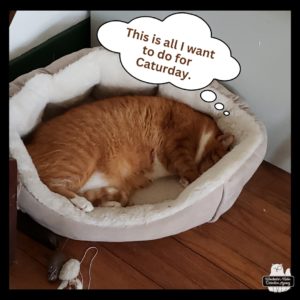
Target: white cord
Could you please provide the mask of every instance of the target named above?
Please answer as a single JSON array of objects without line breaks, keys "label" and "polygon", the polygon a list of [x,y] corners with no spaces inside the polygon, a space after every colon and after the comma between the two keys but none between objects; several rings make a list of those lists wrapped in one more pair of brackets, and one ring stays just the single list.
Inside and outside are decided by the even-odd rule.
[{"label": "white cord", "polygon": [[[96,251],[90,262],[89,267],[89,279],[88,288],[86,289],[90,289],[91,279],[92,279],[91,274],[91,269],[93,261],[97,255],[98,253],[98,248],[93,246],[86,249],[86,250],[84,255],[80,262],[80,264],[82,263],[87,253],[90,249],[96,249]],[[83,285],[83,277],[81,273],[80,271],[80,273],[82,280],[82,287]]]}]

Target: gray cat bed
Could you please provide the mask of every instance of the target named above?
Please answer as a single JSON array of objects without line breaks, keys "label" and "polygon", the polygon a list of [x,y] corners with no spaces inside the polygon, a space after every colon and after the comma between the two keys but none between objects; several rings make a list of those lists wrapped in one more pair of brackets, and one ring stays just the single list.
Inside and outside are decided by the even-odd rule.
[{"label": "gray cat bed", "polygon": [[[10,155],[17,160],[20,184],[18,208],[29,214],[34,220],[58,234],[73,239],[95,241],[131,241],[157,239],[184,231],[207,222],[214,222],[234,204],[243,187],[253,174],[262,161],[266,151],[267,139],[264,125],[255,118],[237,96],[216,81],[210,84],[209,89],[215,92],[219,102],[223,103],[230,116],[226,116],[220,111],[216,110],[212,104],[202,101],[199,95],[202,90],[190,91],[179,89],[170,84],[154,85],[139,81],[129,75],[121,66],[118,55],[101,48],[90,48],[81,50],[61,58],[45,68],[36,70],[22,76],[10,83]],[[42,118],[49,118],[75,104],[116,95],[127,95],[125,94],[159,95],[183,102],[198,110],[213,116],[221,130],[235,135],[235,144],[232,150],[217,163],[186,188],[182,188],[176,179],[171,177],[158,180],[149,187],[136,192],[131,199],[132,207],[97,207],[91,213],[86,213],[77,208],[66,198],[49,190],[40,180],[35,167],[25,147],[22,139],[33,130]]]}]

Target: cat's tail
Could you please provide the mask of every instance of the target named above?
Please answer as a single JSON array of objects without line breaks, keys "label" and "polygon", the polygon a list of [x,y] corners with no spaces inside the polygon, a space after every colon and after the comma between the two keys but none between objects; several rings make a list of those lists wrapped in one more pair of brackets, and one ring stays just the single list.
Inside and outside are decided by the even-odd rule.
[{"label": "cat's tail", "polygon": [[95,206],[115,206],[110,203],[111,202],[119,202],[122,206],[126,206],[128,203],[128,196],[125,192],[118,189],[118,188],[111,186],[107,186],[109,187],[105,187],[93,189],[88,190],[82,193],[81,195],[90,201]]}]

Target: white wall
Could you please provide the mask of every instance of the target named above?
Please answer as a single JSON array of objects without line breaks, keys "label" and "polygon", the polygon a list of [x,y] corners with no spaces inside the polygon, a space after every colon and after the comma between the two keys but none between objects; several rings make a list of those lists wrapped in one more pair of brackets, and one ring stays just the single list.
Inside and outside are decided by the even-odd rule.
[{"label": "white wall", "polygon": [[64,30],[72,26],[89,17],[89,11],[17,11],[17,12],[9,28],[9,60],[13,59],[24,53]]},{"label": "white wall", "polygon": [[[291,156],[290,152],[291,130],[290,126],[291,122],[291,92],[290,88],[291,82],[291,32],[290,28],[291,22],[291,15],[289,11],[189,11],[203,18],[210,26],[214,37],[220,38],[230,46],[233,55],[239,62],[241,66],[241,74],[235,79],[226,83],[237,93],[246,99],[255,115],[266,124],[268,135],[268,148],[265,160],[285,170],[290,172]],[[138,16],[152,16],[162,19],[175,11],[91,11],[91,38],[92,46],[100,45],[97,39],[97,30],[102,23],[113,20],[128,21]]]}]

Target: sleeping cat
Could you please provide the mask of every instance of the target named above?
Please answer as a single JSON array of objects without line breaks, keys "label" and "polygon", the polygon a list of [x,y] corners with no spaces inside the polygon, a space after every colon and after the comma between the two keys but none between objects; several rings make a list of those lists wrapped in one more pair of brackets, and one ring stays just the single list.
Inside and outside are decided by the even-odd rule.
[{"label": "sleeping cat", "polygon": [[[76,206],[85,211],[91,211],[96,206],[113,206],[116,202],[123,206],[127,205],[132,192],[147,185],[157,178],[170,175],[177,175],[181,183],[185,186],[192,182],[221,158],[229,151],[234,139],[232,135],[222,133],[212,118],[191,108],[184,104],[161,97],[143,96],[123,96],[98,101],[76,107],[59,116],[39,125],[35,131],[27,147],[42,182],[46,184],[50,190],[66,197]],[[106,186],[96,186],[100,179],[105,179]]]}]

